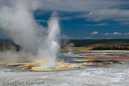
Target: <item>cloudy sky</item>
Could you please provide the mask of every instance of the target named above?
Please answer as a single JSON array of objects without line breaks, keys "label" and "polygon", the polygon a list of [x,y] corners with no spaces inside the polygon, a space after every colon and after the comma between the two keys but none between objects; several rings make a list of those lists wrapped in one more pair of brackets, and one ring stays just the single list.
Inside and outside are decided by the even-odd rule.
[{"label": "cloudy sky", "polygon": [[[40,6],[40,8],[39,8],[34,11],[34,17],[38,24],[42,25],[46,27],[47,27],[47,21],[49,18],[52,12],[53,11],[57,11],[59,15],[62,38],[81,39],[128,39],[129,37],[129,0],[36,0],[39,2]],[[0,38],[4,38],[5,37],[4,33],[5,32],[0,29]],[[4,4],[8,5],[6,1],[5,3],[5,0],[0,0],[0,7]],[[31,0],[32,2],[35,0]]]}]

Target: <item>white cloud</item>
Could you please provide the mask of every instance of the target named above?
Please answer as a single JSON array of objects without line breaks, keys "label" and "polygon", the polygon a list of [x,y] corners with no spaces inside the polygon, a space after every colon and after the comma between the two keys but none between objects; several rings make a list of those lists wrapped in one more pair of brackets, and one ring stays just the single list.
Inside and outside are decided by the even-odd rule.
[{"label": "white cloud", "polygon": [[104,23],[98,23],[94,24],[80,24],[77,26],[110,26],[112,24]]},{"label": "white cloud", "polygon": [[[72,12],[80,12],[83,14],[76,16],[75,17],[75,18],[79,17],[80,19],[80,17],[85,18],[90,21],[98,21],[105,20],[122,21],[128,21],[129,19],[129,9],[124,9],[124,8],[128,7],[129,1],[121,0],[66,0],[68,1],[64,0],[45,0],[43,4],[42,9],[47,10],[55,10],[59,11]],[[122,6],[123,8],[122,10],[121,8]]]},{"label": "white cloud", "polygon": [[122,34],[118,32],[114,32],[113,35],[120,35]]},{"label": "white cloud", "polygon": [[[125,0],[36,0],[37,2],[41,2],[39,3],[43,5],[39,7],[43,9],[44,10],[54,11],[53,10],[59,11],[70,12],[68,13],[75,12],[80,12],[81,14],[82,15],[74,16],[73,17],[73,18],[77,18],[77,17],[81,18],[79,17],[85,18],[90,21],[98,21],[105,20],[122,21],[129,21],[129,9],[124,9],[124,8],[128,7],[129,1]],[[63,18],[66,19],[70,19],[68,18]],[[35,7],[38,5],[34,5]],[[122,10],[121,8],[122,6],[123,8]]]},{"label": "white cloud", "polygon": [[129,33],[124,33],[124,35],[129,35]]},{"label": "white cloud", "polygon": [[94,35],[98,34],[98,31],[95,31],[90,34]]},{"label": "white cloud", "polygon": [[129,1],[117,0],[118,1],[114,0],[66,0],[68,1],[64,0],[44,0],[44,4],[43,9],[52,10],[65,11],[74,12],[79,11],[77,12],[84,11],[90,11],[92,12],[94,10],[107,9],[113,7],[111,8],[116,8],[114,7],[118,8],[120,6],[124,5],[128,5]]},{"label": "white cloud", "polygon": [[91,13],[92,12],[86,13],[78,16],[76,17],[87,18],[87,20],[92,21],[96,21],[107,20],[120,21],[128,21],[129,19],[129,15],[128,17],[129,13],[129,10],[125,10],[115,9],[103,9],[99,10],[95,10]]},{"label": "white cloud", "polygon": [[106,33],[103,35],[121,35],[121,33],[117,32],[113,32],[115,33]]},{"label": "white cloud", "polygon": [[[106,20],[123,21],[129,21],[129,9],[124,9],[124,8],[128,7],[129,1],[125,0],[24,0],[25,1],[29,8],[30,7],[34,6],[33,7],[32,9],[34,9],[41,8],[42,10],[53,11],[53,10],[56,11],[73,12],[81,12],[81,15],[77,16],[75,16],[75,18],[78,17],[86,18],[90,21],[97,21]],[[8,1],[4,0],[0,0],[0,8],[3,4],[6,5],[10,5],[10,0]],[[33,2],[35,3],[31,4],[32,6],[30,6],[29,2],[30,3]],[[14,1],[18,1],[16,0],[11,0]],[[68,18],[63,18],[66,19],[70,19]],[[121,9],[122,6],[123,9]],[[24,1],[22,0],[20,0],[22,1]]]},{"label": "white cloud", "polygon": [[129,19],[129,9],[121,9],[122,6],[127,7],[128,7],[129,1],[121,0],[66,0],[68,1],[62,0],[48,0],[44,1],[44,4],[43,9],[52,10],[64,11],[69,12],[81,12],[83,13],[79,16],[74,17],[76,18],[77,17],[81,18],[79,17],[85,18],[90,21],[98,21],[105,20],[122,21],[128,21]]}]

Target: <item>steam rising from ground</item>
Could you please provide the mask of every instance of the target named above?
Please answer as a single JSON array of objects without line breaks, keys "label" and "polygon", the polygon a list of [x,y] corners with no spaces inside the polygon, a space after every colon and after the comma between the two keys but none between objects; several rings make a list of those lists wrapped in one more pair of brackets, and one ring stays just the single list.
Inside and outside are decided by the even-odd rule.
[{"label": "steam rising from ground", "polygon": [[[49,21],[48,22],[48,28],[44,28],[44,27],[36,23],[35,19],[34,18],[33,13],[36,9],[40,8],[41,4],[40,4],[39,0],[9,0],[8,2],[1,0],[2,4],[0,4],[0,28],[4,29],[12,40],[22,48],[21,52],[27,53],[26,57],[27,59],[29,53],[29,57],[35,57],[38,59],[43,60],[47,62],[51,65],[55,64],[55,59],[56,61],[57,54],[59,50],[59,42],[58,38],[60,34],[60,30],[59,29],[57,13],[55,12],[53,12]],[[10,58],[10,54],[8,58],[8,59],[12,59],[14,58]]]},{"label": "steam rising from ground", "polygon": [[74,45],[75,44],[71,43],[66,46],[68,47],[66,47],[69,53],[69,54],[73,54],[73,49]]},{"label": "steam rising from ground", "polygon": [[69,40],[65,38],[63,41],[63,48],[64,46],[67,50],[69,55],[70,54],[74,54],[73,50],[74,44],[75,43],[70,43],[70,41]]}]

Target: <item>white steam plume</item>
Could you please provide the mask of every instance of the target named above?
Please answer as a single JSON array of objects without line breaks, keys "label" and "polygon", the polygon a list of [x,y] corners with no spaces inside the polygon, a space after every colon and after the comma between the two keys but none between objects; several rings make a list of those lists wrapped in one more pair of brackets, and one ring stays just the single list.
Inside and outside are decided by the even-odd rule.
[{"label": "white steam plume", "polygon": [[59,29],[58,20],[56,12],[53,13],[52,16],[48,22],[48,31],[42,26],[36,23],[35,19],[34,18],[33,13],[36,9],[40,8],[41,4],[40,5],[40,0],[8,0],[8,2],[5,0],[0,0],[2,2],[0,5],[0,28],[4,29],[8,34],[10,37],[14,42],[22,47],[22,51],[29,53],[36,57],[40,57],[40,59],[48,61],[51,61],[48,63],[55,63],[55,60],[57,56],[57,54],[59,50],[59,44],[58,37],[60,33]]},{"label": "white steam plume", "polygon": [[3,5],[0,9],[0,27],[6,31],[9,35],[11,39],[13,39],[14,42],[22,47],[26,50],[32,53],[33,51],[34,53],[37,49],[37,45],[38,39],[37,34],[38,36],[37,31],[37,29],[41,28],[41,26],[37,24],[33,17],[33,12],[35,8],[36,7],[30,6],[27,5],[28,2],[24,0],[8,0],[10,1],[9,5]]}]

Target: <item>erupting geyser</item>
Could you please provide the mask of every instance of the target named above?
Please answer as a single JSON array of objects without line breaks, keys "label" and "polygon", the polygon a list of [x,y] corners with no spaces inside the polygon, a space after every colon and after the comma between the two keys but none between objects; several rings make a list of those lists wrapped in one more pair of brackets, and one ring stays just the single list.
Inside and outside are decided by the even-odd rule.
[{"label": "erupting geyser", "polygon": [[59,42],[60,28],[59,27],[57,14],[55,11],[52,15],[52,17],[48,22],[48,29],[49,27],[48,33],[49,33],[47,38],[45,42],[46,42],[47,46],[48,50],[47,48],[49,56],[49,57],[53,59],[52,60],[54,63],[56,60],[57,54],[58,56],[59,49],[60,47]]},{"label": "erupting geyser", "polygon": [[[18,55],[18,54],[20,55],[16,58],[22,57],[26,58],[32,61],[34,60],[36,61],[40,61],[42,65],[49,66],[55,66],[56,64],[56,58],[58,57],[59,47],[60,49],[59,40],[60,30],[58,22],[58,14],[55,12],[52,13],[51,17],[48,22],[48,27],[46,28],[37,23],[37,22],[35,19],[33,13],[34,15],[35,10],[39,9],[40,8],[41,10],[41,5],[42,5],[39,0],[10,0],[8,1],[2,1],[2,5],[0,2],[0,28],[2,28],[15,43],[21,47],[21,51],[18,53],[15,53]],[[14,59],[12,55],[8,55],[8,59]]]},{"label": "erupting geyser", "polygon": [[59,42],[60,28],[59,27],[57,14],[58,13],[54,12],[53,13],[51,16],[50,20],[48,22],[48,34],[45,39],[43,46],[41,47],[44,47],[40,49],[39,55],[41,55],[41,57],[44,56],[46,57],[48,64],[48,65],[52,66],[56,65],[56,59],[58,56],[59,49],[60,47]]}]

